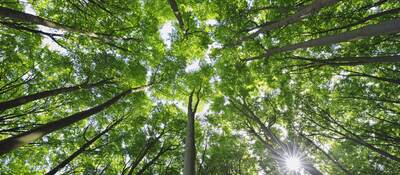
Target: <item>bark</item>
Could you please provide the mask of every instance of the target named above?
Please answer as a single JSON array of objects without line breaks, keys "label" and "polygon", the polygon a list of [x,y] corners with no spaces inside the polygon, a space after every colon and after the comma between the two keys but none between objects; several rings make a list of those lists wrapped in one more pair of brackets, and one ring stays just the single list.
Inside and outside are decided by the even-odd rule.
[{"label": "bark", "polygon": [[187,133],[185,141],[185,145],[184,164],[184,168],[183,175],[195,175],[196,173],[195,163],[196,161],[195,138],[194,123],[196,110],[200,99],[198,93],[197,94],[197,100],[195,105],[193,107],[193,101],[194,89],[189,96],[188,113],[187,129]]},{"label": "bark", "polygon": [[107,80],[103,80],[93,84],[83,84],[70,87],[64,87],[46,91],[40,92],[33,94],[25,96],[19,97],[15,99],[3,102],[0,102],[0,111],[3,111],[12,108],[22,105],[26,104],[33,101],[49,97],[64,93],[76,91],[82,89],[87,89],[103,85],[110,82]]},{"label": "bark", "polygon": [[260,142],[264,144],[264,145],[271,154],[272,154],[273,158],[279,158],[280,156],[280,154],[275,150],[271,144],[270,144],[257,133],[253,127],[248,124],[248,132],[254,135]]},{"label": "bark", "polygon": [[0,155],[2,155],[29,143],[30,143],[48,134],[61,129],[65,127],[69,126],[79,121],[87,118],[104,110],[112,105],[118,101],[122,98],[134,92],[143,90],[147,85],[132,89],[126,90],[103,103],[97,106],[84,111],[79,112],[65,118],[54,121],[43,125],[15,136],[10,137],[1,141],[0,142]]},{"label": "bark", "polygon": [[264,33],[272,30],[277,29],[282,27],[299,21],[309,16],[318,12],[323,8],[329,6],[330,6],[340,1],[341,0],[314,0],[311,4],[305,7],[294,14],[286,18],[272,23],[268,23],[262,24],[262,28],[253,33],[248,36],[241,39],[238,44],[248,40],[257,36],[261,33]]},{"label": "bark", "polygon": [[[238,104],[242,106],[242,108],[239,108],[239,107],[234,101],[230,99],[230,101],[234,106],[237,109],[249,119],[257,123],[263,132],[265,136],[265,138],[270,140],[279,146],[280,151],[286,151],[288,147],[287,148],[287,144],[282,143],[276,136],[260,119],[250,108],[247,104],[245,100],[246,99],[243,99],[244,103],[242,104]],[[265,140],[261,138],[261,136],[255,131],[253,127],[251,127],[249,123],[248,125],[249,131],[259,139],[265,146],[273,156],[273,158],[277,160],[275,161],[281,162],[285,159],[282,155],[279,150],[276,149],[270,144]],[[317,168],[316,169],[312,163],[309,163],[304,165],[304,170],[305,170],[312,175],[322,175],[322,174]]]},{"label": "bark", "polygon": [[92,144],[98,139],[122,121],[123,120],[119,120],[115,122],[114,122],[103,131],[90,140],[88,141],[72,154],[66,159],[60,163],[55,167],[49,171],[46,175],[52,175],[56,174],[59,170],[63,168],[68,164],[74,159],[82,153]]},{"label": "bark", "polygon": [[12,19],[17,20],[22,22],[31,23],[33,24],[45,26],[50,28],[62,30],[70,32],[75,32],[85,34],[91,37],[100,37],[95,33],[94,33],[86,31],[58,23],[41,17],[29,14],[15,10],[9,8],[3,7],[0,6],[0,16],[3,17]]},{"label": "bark", "polygon": [[170,5],[171,9],[172,9],[175,16],[178,21],[180,27],[184,32],[185,30],[185,28],[181,13],[180,12],[176,1],[174,0],[168,0],[168,2]]},{"label": "bark", "polygon": [[310,174],[313,175],[323,175],[318,169],[313,166],[313,164],[309,163],[307,164],[305,164],[303,165],[305,170]]},{"label": "bark", "polygon": [[356,72],[352,71],[348,71],[352,73],[346,77],[365,77],[370,78],[381,81],[395,84],[400,84],[400,79],[395,79],[383,77],[379,77],[363,73]]},{"label": "bark", "polygon": [[354,66],[359,65],[374,64],[385,63],[387,64],[396,63],[400,62],[400,55],[395,55],[393,56],[386,56],[366,57],[341,57],[324,60],[316,60],[312,61],[318,64],[336,65],[340,66]]},{"label": "bark", "polygon": [[[236,102],[230,99],[230,101],[237,110],[238,110],[249,119],[257,123],[257,124],[261,129],[264,134],[266,139],[269,139],[276,144],[282,146],[283,144],[272,132],[269,127],[266,126],[261,120],[250,108],[244,99],[243,98],[244,103],[242,104]],[[241,107],[238,106],[240,105]]]},{"label": "bark", "polygon": [[[384,157],[388,158],[395,161],[400,162],[400,158],[392,154],[373,145],[369,143],[363,139],[358,135],[354,133],[347,128],[334,118],[330,115],[329,111],[324,110],[320,108],[320,109],[323,113],[323,115],[320,115],[337,126],[344,130],[347,134],[342,134],[345,138],[359,145],[360,145],[364,146],[372,151],[373,151]],[[339,133],[341,132],[336,132]]]},{"label": "bark", "polygon": [[357,66],[361,65],[378,64],[388,64],[399,63],[400,61],[400,55],[396,55],[392,56],[385,56],[363,57],[339,57],[328,59],[316,59],[297,57],[292,57],[289,59],[308,61],[310,61],[310,63],[286,66],[289,67],[298,67],[299,69],[318,68],[326,66],[330,66],[334,67],[339,66]]},{"label": "bark", "polygon": [[267,50],[264,54],[254,57],[244,59],[244,61],[251,61],[260,59],[264,59],[268,58],[274,54],[291,51],[302,48],[306,48],[326,45],[338,43],[369,37],[380,35],[394,34],[400,32],[400,17],[392,20],[382,22],[378,24],[374,24],[363,27],[362,28],[334,35],[332,35],[315,39],[295,44],[283,46],[284,47],[278,47]]},{"label": "bark", "polygon": [[354,136],[352,137],[346,136],[347,139],[352,141],[357,144],[362,145],[375,152],[382,156],[398,162],[400,162],[400,158],[388,152],[376,147],[373,145],[368,143],[361,138],[357,135],[352,134],[354,133],[349,133]]},{"label": "bark", "polygon": [[162,147],[155,157],[145,164],[138,172],[138,173],[135,174],[140,175],[144,174],[144,172],[158,160],[162,155],[168,151],[173,150],[168,147],[166,148]]},{"label": "bark", "polygon": [[313,33],[313,35],[318,34],[329,32],[337,30],[346,29],[353,27],[357,25],[359,25],[373,19],[390,14],[395,14],[400,12],[400,8],[394,8],[396,9],[392,9],[378,13],[371,15],[368,16],[356,22],[346,25],[343,26],[330,29]]},{"label": "bark", "polygon": [[376,102],[380,102],[396,104],[400,104],[400,101],[398,100],[392,99],[380,98],[376,98],[360,96],[342,96],[338,98],[353,100],[364,100]]},{"label": "bark", "polygon": [[151,139],[146,143],[145,148],[141,151],[140,152],[134,162],[133,161],[129,168],[130,169],[128,173],[128,175],[132,175],[134,170],[139,164],[150,150],[150,149],[154,147],[154,146],[161,137],[163,135],[161,135],[154,139]]},{"label": "bark", "polygon": [[28,27],[25,27],[25,26],[10,22],[6,22],[0,21],[0,24],[2,24],[6,26],[17,30],[26,31],[31,33],[44,35],[49,37],[53,39],[57,36],[58,37],[64,36],[63,34],[53,33],[46,32],[38,30],[32,29]]},{"label": "bark", "polygon": [[347,175],[351,175],[353,173],[351,173],[338,161],[332,156],[325,151],[321,148],[309,138],[302,134],[299,135],[301,136],[310,143],[316,148],[320,151],[330,160],[338,167]]}]

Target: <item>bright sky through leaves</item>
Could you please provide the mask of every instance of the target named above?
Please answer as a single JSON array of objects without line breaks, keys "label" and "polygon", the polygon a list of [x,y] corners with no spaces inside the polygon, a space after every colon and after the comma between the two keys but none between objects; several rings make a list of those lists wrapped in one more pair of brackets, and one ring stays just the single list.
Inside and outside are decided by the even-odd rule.
[{"label": "bright sky through leaves", "polygon": [[0,3],[0,174],[25,174],[172,175],[226,175],[286,174],[335,175],[394,175],[400,173],[400,85],[400,0],[209,0],[109,0],[105,1],[95,0],[80,1],[66,0],[7,0]]}]

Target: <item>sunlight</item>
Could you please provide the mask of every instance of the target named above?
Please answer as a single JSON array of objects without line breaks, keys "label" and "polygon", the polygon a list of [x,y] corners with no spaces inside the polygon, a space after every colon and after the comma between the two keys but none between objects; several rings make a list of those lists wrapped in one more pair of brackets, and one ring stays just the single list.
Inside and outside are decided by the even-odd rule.
[{"label": "sunlight", "polygon": [[171,47],[172,41],[172,35],[174,31],[175,30],[171,21],[167,21],[169,22],[164,23],[161,28],[160,31],[160,35],[163,41],[166,45],[168,49]]},{"label": "sunlight", "polygon": [[289,156],[291,157],[286,158],[285,162],[285,166],[289,169],[287,170],[294,171],[299,171],[301,167],[301,162],[299,157],[293,156]]}]

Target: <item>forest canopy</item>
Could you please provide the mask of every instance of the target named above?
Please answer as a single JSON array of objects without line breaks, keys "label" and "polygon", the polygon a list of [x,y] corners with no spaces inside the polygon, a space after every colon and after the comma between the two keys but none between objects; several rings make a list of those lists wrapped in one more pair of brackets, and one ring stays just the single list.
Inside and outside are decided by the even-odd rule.
[{"label": "forest canopy", "polygon": [[0,174],[40,174],[155,175],[254,175],[259,174],[362,175],[369,174],[392,175],[400,173],[400,1],[396,0],[6,0],[0,0]]}]

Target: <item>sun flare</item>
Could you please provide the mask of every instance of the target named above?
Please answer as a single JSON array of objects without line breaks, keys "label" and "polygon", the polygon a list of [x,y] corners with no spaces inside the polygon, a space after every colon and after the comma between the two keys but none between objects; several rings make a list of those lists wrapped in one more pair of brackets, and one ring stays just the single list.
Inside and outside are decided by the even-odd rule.
[{"label": "sun flare", "polygon": [[295,156],[292,156],[288,157],[285,161],[285,166],[286,166],[288,170],[293,171],[299,171],[301,167],[301,163],[300,158],[299,158]]}]

